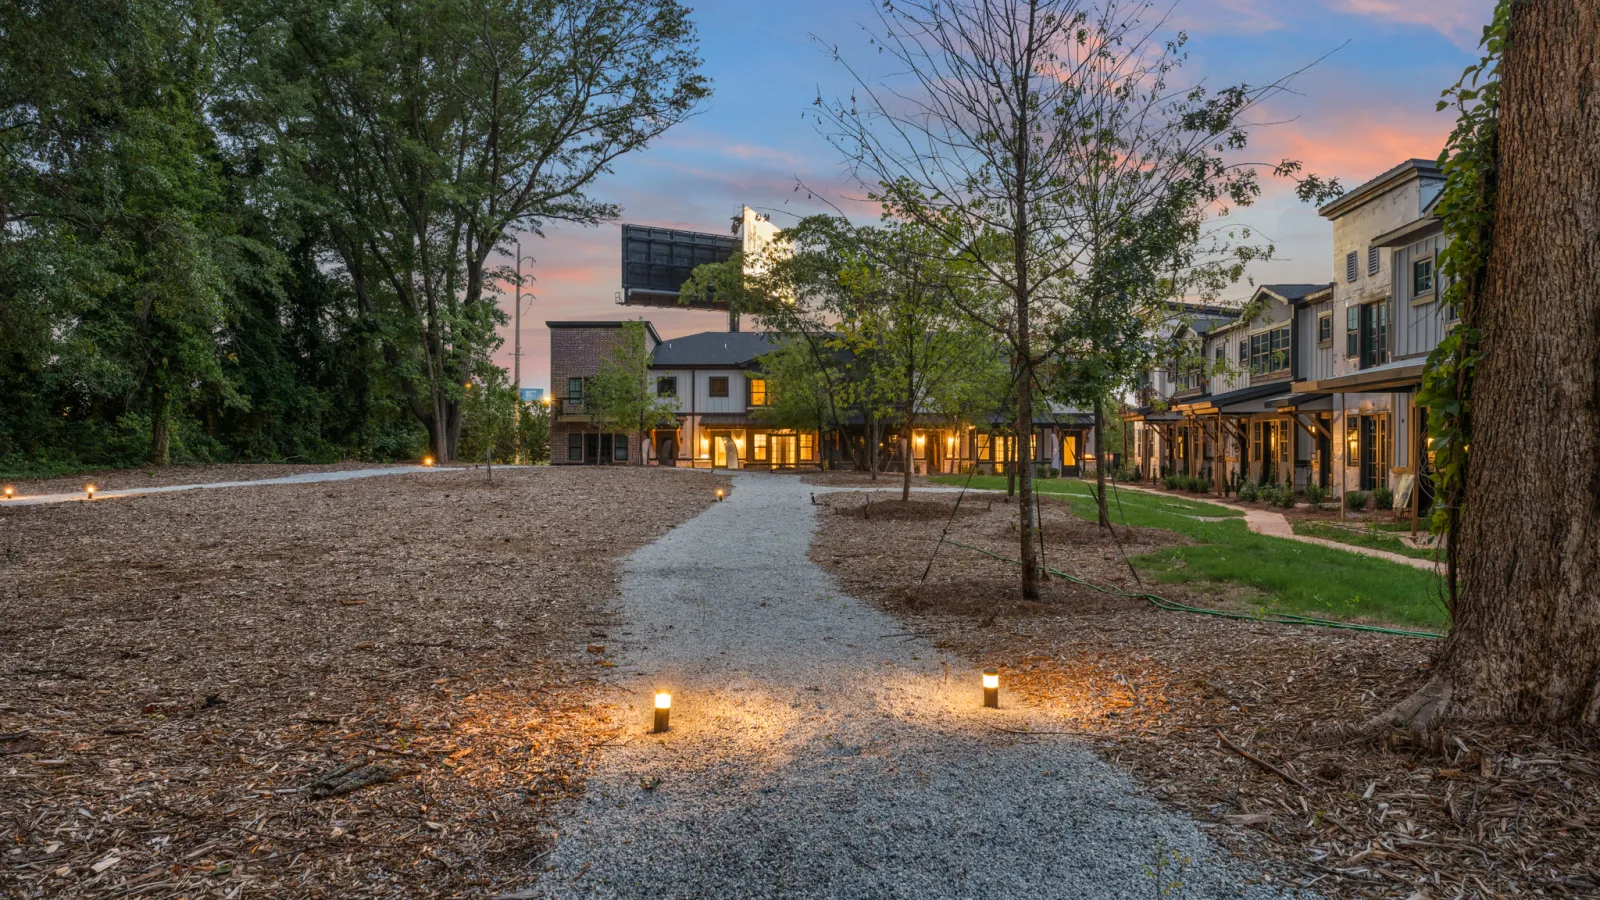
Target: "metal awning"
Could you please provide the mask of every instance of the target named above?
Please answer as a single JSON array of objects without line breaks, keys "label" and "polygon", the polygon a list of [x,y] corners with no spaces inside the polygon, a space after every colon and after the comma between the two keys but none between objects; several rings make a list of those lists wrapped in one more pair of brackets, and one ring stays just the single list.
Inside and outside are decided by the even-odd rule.
[{"label": "metal awning", "polygon": [[1296,393],[1362,393],[1413,389],[1419,385],[1425,364],[1421,359],[1412,358],[1394,361],[1348,375],[1312,381],[1294,382],[1293,388]]},{"label": "metal awning", "polygon": [[[1284,392],[1260,399],[1252,399],[1222,406],[1218,408],[1223,415],[1246,415],[1276,411],[1278,407],[1278,402],[1288,396],[1288,392]],[[1282,391],[1282,386],[1278,385],[1279,390]]]},{"label": "metal awning", "polygon": [[1292,393],[1280,398],[1275,398],[1277,409],[1281,412],[1295,412],[1300,411],[1311,412],[1332,411],[1331,395],[1326,393]]},{"label": "metal awning", "polygon": [[[1234,406],[1285,392],[1287,381],[1276,381],[1269,384],[1256,385],[1215,395],[1205,396],[1183,404],[1175,404],[1174,409],[1195,414],[1213,414],[1220,411],[1227,413],[1233,411],[1225,408]],[[1261,409],[1248,410],[1259,412]]]}]

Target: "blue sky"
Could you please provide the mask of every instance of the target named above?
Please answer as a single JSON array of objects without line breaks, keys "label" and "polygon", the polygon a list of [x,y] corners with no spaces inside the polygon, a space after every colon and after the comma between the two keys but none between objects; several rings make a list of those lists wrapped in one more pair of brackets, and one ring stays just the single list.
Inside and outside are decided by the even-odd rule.
[{"label": "blue sky", "polygon": [[[1476,42],[1494,0],[1179,0],[1170,21],[1190,35],[1184,77],[1214,85],[1270,82],[1332,53],[1294,82],[1295,93],[1278,98],[1269,110],[1276,124],[1258,131],[1253,143],[1258,160],[1301,159],[1309,170],[1353,186],[1410,157],[1436,157],[1453,120],[1434,109],[1440,93],[1477,59]],[[862,24],[874,20],[875,0],[689,1],[700,32],[704,71],[712,80],[712,96],[697,116],[621,163],[596,185],[593,196],[623,205],[622,222],[726,233],[742,203],[770,213],[778,226],[824,207],[794,188],[799,180],[848,210],[857,191],[846,183],[838,157],[804,115],[819,90],[828,96],[850,90],[844,74],[824,51],[834,43],[859,68],[874,73],[886,64],[864,44]],[[664,336],[727,328],[725,314],[618,307],[613,299],[620,286],[620,235],[617,223],[593,228],[549,228],[545,236],[523,235],[522,251],[536,257],[534,298],[523,307],[523,385],[548,386],[549,320],[649,318]],[[1277,258],[1250,272],[1257,283],[1327,281],[1332,270],[1331,227],[1280,184],[1271,186],[1261,202],[1238,216],[1273,241]],[[511,328],[495,361],[511,369]],[[1233,298],[1246,298],[1251,288],[1241,282]]]}]

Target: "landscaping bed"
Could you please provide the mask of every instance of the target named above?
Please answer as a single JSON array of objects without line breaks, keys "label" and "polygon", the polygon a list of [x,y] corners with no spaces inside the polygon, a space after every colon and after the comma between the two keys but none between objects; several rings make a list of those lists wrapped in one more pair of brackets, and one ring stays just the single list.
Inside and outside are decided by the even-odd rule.
[{"label": "landscaping bed", "polygon": [[120,490],[177,485],[271,479],[313,473],[382,468],[393,465],[350,461],[332,464],[316,465],[274,464],[209,464],[98,470],[51,478],[4,481],[14,487],[19,495],[31,495],[80,492],[89,483],[101,491]]},{"label": "landscaping bed", "polygon": [[[1018,600],[1016,566],[947,543],[920,579],[946,523],[936,520],[828,515],[814,537],[812,555],[850,590],[903,618],[909,632],[921,633],[976,665],[1001,667],[1004,703],[1048,705],[1073,719],[1071,733],[1034,740],[1084,740],[1158,796],[1191,814],[1226,845],[1251,858],[1269,860],[1281,881],[1309,887],[1324,897],[1595,896],[1600,889],[1600,860],[1593,852],[1600,828],[1600,738],[1595,733],[1535,728],[1453,729],[1416,742],[1341,743],[1326,738],[1333,726],[1358,723],[1403,698],[1425,680],[1434,642],[1391,635],[1275,625],[1158,610],[1144,600],[1103,593],[1055,579],[1045,584],[1042,603]],[[1185,537],[1157,528],[1118,529],[1123,546],[1091,524],[1068,521],[1063,500],[1044,498],[1045,557],[1051,566],[1103,585],[1134,589],[1121,556],[1145,548],[1184,548]],[[983,516],[956,520],[946,538],[1015,557],[1015,505],[977,501]],[[1164,584],[1155,591],[1171,601],[1228,608],[1228,597]],[[864,502],[852,493],[817,498],[828,505]]]},{"label": "landscaping bed", "polygon": [[0,510],[0,756],[0,882],[9,897],[262,897],[489,896],[535,873],[552,842],[551,805],[580,791],[585,763],[613,737],[594,674],[604,669],[620,558],[705,507],[723,478],[615,467],[461,472],[433,472],[361,481],[204,491]]}]

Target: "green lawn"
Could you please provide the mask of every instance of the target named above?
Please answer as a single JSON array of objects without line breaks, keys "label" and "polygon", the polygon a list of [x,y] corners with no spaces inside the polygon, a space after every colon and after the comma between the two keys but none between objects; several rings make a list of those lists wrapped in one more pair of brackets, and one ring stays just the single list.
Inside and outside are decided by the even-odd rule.
[{"label": "green lawn", "polygon": [[[1434,550],[1409,547],[1389,533],[1399,529],[1389,527],[1368,525],[1366,529],[1360,530],[1312,521],[1300,521],[1293,524],[1294,533],[1327,540],[1386,551],[1418,559],[1433,560],[1437,557]],[[1409,532],[1409,524],[1403,529]]]},{"label": "green lawn", "polygon": [[[1425,571],[1353,553],[1249,532],[1239,512],[1202,502],[1129,490],[1114,495],[1110,506],[1114,523],[1173,530],[1190,538],[1198,545],[1168,548],[1133,558],[1136,567],[1158,582],[1198,584],[1239,584],[1258,592],[1258,602],[1267,610],[1443,629],[1449,624],[1442,604],[1437,576]],[[1040,493],[1068,497],[1074,514],[1093,521],[1097,514],[1089,483],[1073,479],[1039,479]],[[972,477],[972,488],[1005,489],[1005,477]],[[964,476],[938,476],[932,481],[957,486],[968,483]],[[1202,521],[1201,517],[1225,519],[1221,521]]]}]

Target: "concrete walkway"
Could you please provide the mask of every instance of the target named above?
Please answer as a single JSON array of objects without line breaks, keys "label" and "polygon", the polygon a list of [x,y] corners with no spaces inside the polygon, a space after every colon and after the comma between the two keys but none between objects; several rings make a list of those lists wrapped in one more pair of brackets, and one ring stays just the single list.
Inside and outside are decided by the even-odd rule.
[{"label": "concrete walkway", "polygon": [[[615,662],[603,691],[624,737],[602,750],[583,799],[564,811],[548,868],[535,886],[502,896],[637,898],[1109,898],[1154,896],[1159,888],[1145,868],[1173,850],[1192,859],[1182,876],[1185,898],[1281,896],[1254,872],[1214,845],[1191,821],[1144,796],[1128,778],[1076,744],[1049,708],[1019,707],[1002,689],[1002,709],[982,708],[979,672],[906,630],[906,625],[840,590],[807,556],[817,513],[808,495],[831,490],[782,476],[733,473],[730,497],[632,555],[625,566],[617,623],[605,629],[606,656]],[[648,734],[658,687],[672,691],[671,732]]]},{"label": "concrete walkway", "polygon": [[[460,468],[409,466],[307,473],[268,479],[157,486],[100,491],[95,492],[95,502],[123,497],[206,489],[234,488],[273,485],[322,483],[374,477],[433,472],[464,471]],[[10,500],[0,500],[0,508],[70,502],[87,502],[83,491],[25,496],[20,495]]]}]

